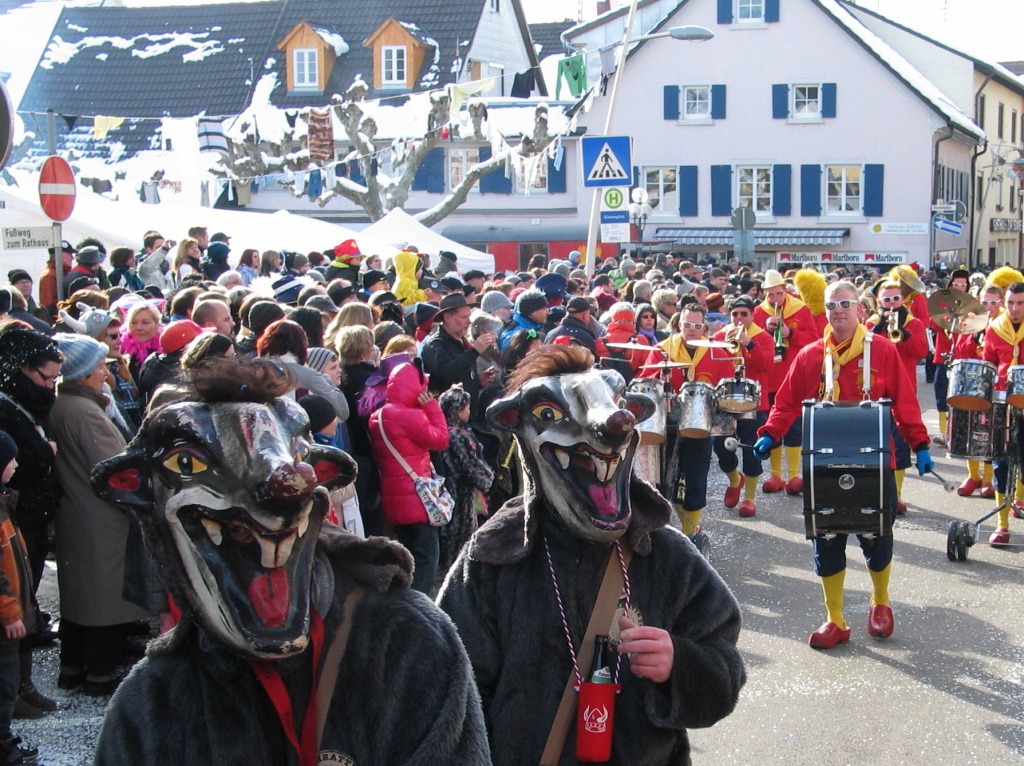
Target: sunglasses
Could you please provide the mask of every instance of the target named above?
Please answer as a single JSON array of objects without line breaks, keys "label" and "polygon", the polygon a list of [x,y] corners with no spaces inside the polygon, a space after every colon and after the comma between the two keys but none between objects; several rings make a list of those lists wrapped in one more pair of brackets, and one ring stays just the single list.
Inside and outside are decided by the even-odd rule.
[{"label": "sunglasses", "polygon": [[1001,304],[1001,300],[994,300],[988,301],[982,300],[981,302],[983,306],[996,306]]},{"label": "sunglasses", "polygon": [[888,296],[880,298],[880,302],[885,303],[889,303],[896,302],[902,300],[902,296]]},{"label": "sunglasses", "polygon": [[849,309],[858,303],[858,301],[850,299],[843,299],[845,300],[833,301],[829,301],[825,302],[825,309],[832,312],[838,308],[845,310]]},{"label": "sunglasses", "polygon": [[685,321],[680,323],[681,329],[702,329],[705,327],[705,323],[685,322]]}]

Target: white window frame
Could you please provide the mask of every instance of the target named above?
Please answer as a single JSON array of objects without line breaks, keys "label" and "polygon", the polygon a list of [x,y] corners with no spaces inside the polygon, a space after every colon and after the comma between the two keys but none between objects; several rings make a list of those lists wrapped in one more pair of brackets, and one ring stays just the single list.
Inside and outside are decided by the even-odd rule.
[{"label": "white window frame", "polygon": [[[678,167],[674,166],[643,166],[641,170],[641,183],[649,196],[648,203],[652,206],[654,216],[679,217],[679,190]],[[649,176],[653,173],[659,174],[653,179]]]},{"label": "white window frame", "polygon": [[771,164],[763,163],[752,163],[735,166],[733,176],[735,180],[733,198],[734,207],[749,206],[754,210],[758,221],[764,223],[774,221],[773,210],[773,204],[774,182]]},{"label": "white window frame", "polygon": [[[315,48],[294,48],[292,52],[293,80],[293,89],[298,90],[316,90],[321,89],[319,81],[319,51]],[[312,73],[312,80],[308,77]]]},{"label": "white window frame", "polygon": [[[830,163],[824,165],[823,182],[823,217],[863,217],[864,193],[864,165],[855,163]],[[831,209],[832,200],[836,200],[839,209]],[[850,203],[855,200],[857,206],[853,209],[848,209]],[[838,184],[839,188],[833,193],[833,184]],[[838,179],[833,182],[833,175],[838,172]],[[851,171],[855,171],[856,178],[851,178]],[[855,185],[856,193],[850,191]]]},{"label": "white window frame", "polygon": [[[448,177],[448,188],[451,192],[461,183],[471,168],[479,162],[479,148],[455,148],[447,150],[446,161]],[[471,186],[470,193],[480,193],[480,178]]]},{"label": "white window frame", "polygon": [[764,24],[765,20],[766,0],[734,0],[733,17],[735,22],[739,24]]},{"label": "white window frame", "polygon": [[[680,86],[680,103],[679,107],[680,117],[679,123],[693,125],[713,125],[712,112],[712,89],[710,84],[688,84]],[[691,104],[697,107],[703,106],[705,111],[701,112],[688,113],[688,108]]]},{"label": "white window frame", "polygon": [[[408,68],[409,64],[408,47],[403,45],[381,46],[381,87],[406,87],[408,80]],[[401,58],[400,73],[398,64],[399,53]],[[389,69],[393,71],[389,74]]]},{"label": "white window frame", "polygon": [[527,179],[525,173],[516,172],[513,193],[519,195],[529,195],[548,192],[548,163],[546,158],[541,158],[536,165],[536,172],[529,189],[526,186]]},{"label": "white window frame", "polygon": [[[789,121],[801,123],[816,122],[824,122],[822,111],[823,84],[819,82],[801,82],[789,84]],[[811,88],[816,89],[816,98],[812,98],[806,91]],[[816,104],[816,111],[808,111],[810,104]]]}]

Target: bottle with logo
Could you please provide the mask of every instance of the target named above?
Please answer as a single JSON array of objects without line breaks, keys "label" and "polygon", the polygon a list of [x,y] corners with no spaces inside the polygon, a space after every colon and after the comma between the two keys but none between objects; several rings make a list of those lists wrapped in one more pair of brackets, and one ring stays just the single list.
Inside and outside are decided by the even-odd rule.
[{"label": "bottle with logo", "polygon": [[613,682],[614,650],[611,646],[607,635],[596,635],[595,639],[594,654],[587,680],[582,683],[579,694],[577,716],[576,750],[577,760],[581,762],[607,762],[611,757],[615,701],[620,685]]}]

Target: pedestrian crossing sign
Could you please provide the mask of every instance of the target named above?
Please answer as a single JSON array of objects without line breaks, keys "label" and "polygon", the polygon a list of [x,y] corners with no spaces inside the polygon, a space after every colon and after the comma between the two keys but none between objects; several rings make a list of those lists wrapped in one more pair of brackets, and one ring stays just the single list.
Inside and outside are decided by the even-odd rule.
[{"label": "pedestrian crossing sign", "polygon": [[585,187],[627,186],[632,185],[631,136],[594,136],[582,138],[583,180]]}]

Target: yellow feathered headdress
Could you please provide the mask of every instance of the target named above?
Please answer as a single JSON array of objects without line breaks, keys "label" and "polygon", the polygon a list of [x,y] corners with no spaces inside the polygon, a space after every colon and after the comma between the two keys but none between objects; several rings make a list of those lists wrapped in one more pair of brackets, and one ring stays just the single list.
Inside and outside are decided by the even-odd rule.
[{"label": "yellow feathered headdress", "polygon": [[825,313],[824,297],[826,285],[826,281],[823,275],[814,269],[800,269],[794,274],[793,281],[799,292],[800,298],[809,308],[813,315],[817,316]]},{"label": "yellow feathered headdress", "polygon": [[1018,282],[1024,282],[1024,275],[1018,270],[1008,266],[1004,266],[998,268],[991,272],[986,280],[985,285],[996,285],[1005,290],[1011,284]]}]

